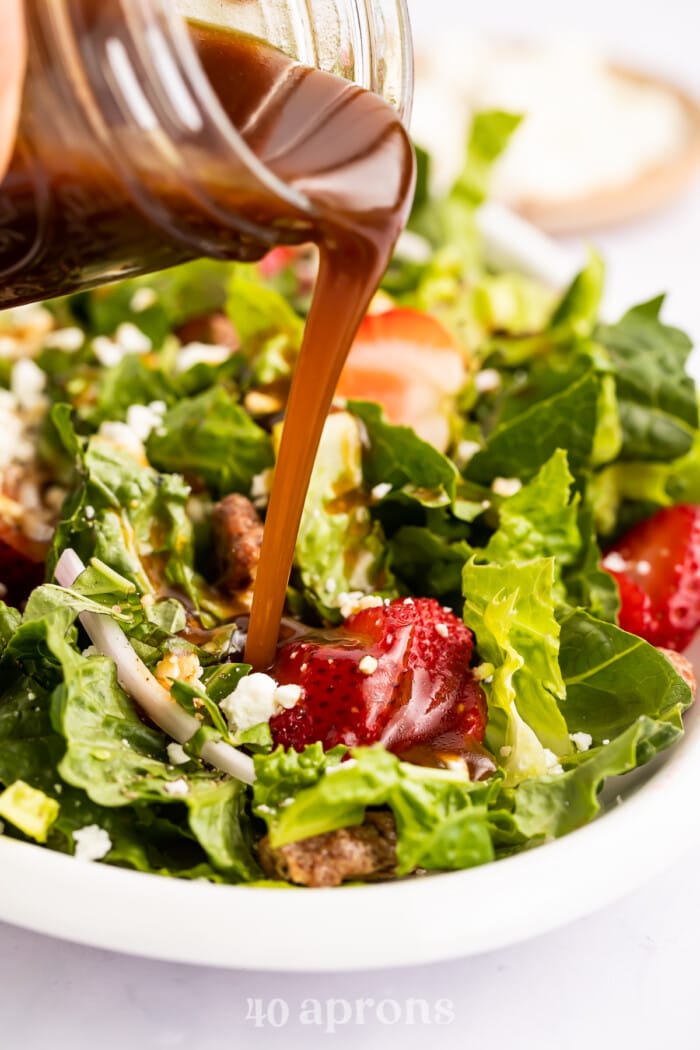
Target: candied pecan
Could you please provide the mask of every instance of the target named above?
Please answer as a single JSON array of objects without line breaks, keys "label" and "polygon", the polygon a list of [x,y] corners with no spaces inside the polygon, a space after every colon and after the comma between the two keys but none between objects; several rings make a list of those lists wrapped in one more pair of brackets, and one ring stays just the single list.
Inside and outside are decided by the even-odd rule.
[{"label": "candied pecan", "polygon": [[249,587],[255,577],[260,558],[263,529],[261,520],[253,504],[243,495],[235,493],[226,497],[214,506],[212,513],[212,524],[215,560],[220,576],[220,585],[227,591],[233,593]]},{"label": "candied pecan", "polygon": [[394,874],[396,863],[396,829],[392,813],[368,812],[364,823],[313,837],[275,849],[271,849],[268,838],[263,839],[259,847],[260,860],[268,876],[310,887],[335,887],[348,880],[389,878]]}]

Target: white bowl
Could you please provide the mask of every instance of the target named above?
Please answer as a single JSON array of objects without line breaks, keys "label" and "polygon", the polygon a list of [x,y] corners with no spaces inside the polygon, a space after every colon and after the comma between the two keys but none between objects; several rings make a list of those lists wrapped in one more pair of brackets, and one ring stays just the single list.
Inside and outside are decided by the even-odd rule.
[{"label": "white bowl", "polygon": [[[89,863],[13,840],[0,838],[0,920],[88,945],[172,961],[237,968],[283,971],[334,971],[403,966],[468,956],[518,942],[584,916],[630,891],[674,861],[697,838],[696,801],[700,794],[700,712],[692,708],[686,717],[686,735],[677,745],[631,776],[614,779],[605,790],[606,811],[591,824],[562,839],[520,855],[474,869],[389,883],[329,890],[292,890],[223,886],[200,882],[187,882]],[[700,645],[696,646],[694,664],[700,668]]]},{"label": "white bowl", "polygon": [[[700,794],[700,712],[692,709],[686,716],[686,735],[676,746],[633,774],[610,781],[603,795],[604,813],[593,823],[556,842],[483,867],[391,883],[326,890],[291,890],[225,886],[175,880],[89,863],[0,836],[0,920],[43,933],[102,948],[184,963],[276,971],[341,971],[410,965],[469,956],[527,939],[581,917],[637,888],[679,857],[700,835],[695,803]],[[576,270],[576,260],[523,221],[497,206],[483,208],[480,219],[487,252],[500,265],[512,266],[556,287],[564,287]],[[700,635],[690,655],[700,678]]]}]

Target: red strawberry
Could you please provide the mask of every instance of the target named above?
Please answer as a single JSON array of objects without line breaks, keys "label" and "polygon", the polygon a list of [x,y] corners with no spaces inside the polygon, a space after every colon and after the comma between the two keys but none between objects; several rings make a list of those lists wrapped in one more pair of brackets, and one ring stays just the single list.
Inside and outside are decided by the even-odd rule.
[{"label": "red strawberry", "polygon": [[452,337],[439,321],[427,314],[411,309],[393,309],[383,313],[367,315],[361,326],[338,384],[337,397],[375,401],[382,405],[389,422],[413,427],[422,438],[441,449],[446,448],[449,440],[449,428],[446,409],[465,383],[466,375],[464,356]]},{"label": "red strawberry", "polygon": [[700,626],[700,506],[681,505],[659,511],[649,519],[635,526],[607,552],[602,565],[618,580],[621,596],[620,626],[658,646],[662,646],[680,651],[687,646]]},{"label": "red strawberry", "polygon": [[290,642],[281,648],[272,674],[280,684],[299,684],[303,694],[297,705],[273,718],[271,726],[274,743],[300,750],[312,742],[321,741],[327,750],[341,743],[349,747],[380,742],[396,754],[439,741],[441,751],[465,752],[470,743],[483,741],[486,723],[485,698],[470,668],[474,636],[460,620],[432,599],[405,599],[357,612],[335,633]]},{"label": "red strawberry", "polygon": [[19,529],[0,520],[0,583],[4,589],[0,589],[0,597],[14,605],[18,605],[27,598],[32,589],[41,584],[44,579],[44,565],[46,546],[27,539]]}]

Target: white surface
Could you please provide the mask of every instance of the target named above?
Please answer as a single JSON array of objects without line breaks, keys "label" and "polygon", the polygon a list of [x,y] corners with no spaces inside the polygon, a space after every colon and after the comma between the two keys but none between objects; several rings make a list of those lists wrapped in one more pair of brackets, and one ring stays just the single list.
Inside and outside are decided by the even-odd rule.
[{"label": "white surface", "polygon": [[[514,1045],[520,1050],[610,1050],[614,1047],[695,1049],[698,1044],[697,963],[700,934],[699,847],[643,890],[593,917],[523,945],[466,961],[401,971],[331,976],[278,976],[195,969],[122,957],[69,945],[0,925],[0,1045],[15,1050],[125,1050],[261,1047],[386,1047],[391,1039],[411,1050],[439,1040],[441,1048]],[[412,0],[417,31],[462,20],[513,34],[549,28],[584,30],[610,41],[618,55],[653,66],[700,92],[700,66],[697,61],[700,10],[688,0],[645,0],[590,0],[584,5],[561,4],[561,0],[507,0],[491,5],[459,0]],[[610,312],[669,288],[668,317],[700,337],[700,188],[673,209],[651,221],[597,240],[610,259]],[[404,1003],[411,998],[424,998],[433,1009],[440,998],[453,1000],[455,1020],[450,1025],[349,1024],[330,1036],[323,1027],[299,1023],[302,1001],[311,997],[321,1001],[366,998]],[[291,1017],[282,1029],[256,1029],[245,1020],[248,998],[283,999]],[[416,916],[406,914],[406,926],[415,928]],[[467,898],[464,908],[480,906]]]}]

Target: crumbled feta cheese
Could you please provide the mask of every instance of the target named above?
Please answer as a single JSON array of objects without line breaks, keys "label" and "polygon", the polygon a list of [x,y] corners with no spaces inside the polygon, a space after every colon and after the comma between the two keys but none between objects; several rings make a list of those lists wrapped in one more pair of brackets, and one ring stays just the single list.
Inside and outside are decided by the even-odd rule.
[{"label": "crumbled feta cheese", "polygon": [[28,411],[35,409],[43,403],[47,379],[46,375],[31,358],[24,357],[15,362],[11,373],[10,388],[19,408]]},{"label": "crumbled feta cheese", "polygon": [[190,650],[181,650],[166,654],[157,665],[155,671],[155,678],[168,690],[174,681],[179,681],[195,687],[199,685],[202,677],[203,671],[196,653]]},{"label": "crumbled feta cheese", "polygon": [[368,609],[380,607],[384,604],[384,600],[377,595],[366,595],[359,591],[355,592],[341,592],[338,597],[340,611],[342,616],[346,619],[358,612]]},{"label": "crumbled feta cheese", "polygon": [[591,747],[594,740],[590,734],[583,732],[578,732],[576,733],[570,734],[570,738],[577,751],[582,752],[588,751]]},{"label": "crumbled feta cheese", "polygon": [[31,442],[26,440],[24,424],[18,413],[18,407],[14,397],[8,391],[0,390],[0,428],[3,438],[0,442],[0,469],[8,468],[13,461],[25,462],[31,460],[33,453]]},{"label": "crumbled feta cheese", "polygon": [[500,757],[507,758],[511,755],[513,750],[512,746],[508,745],[503,745],[499,750]]},{"label": "crumbled feta cheese", "polygon": [[274,473],[273,469],[269,468],[254,476],[251,483],[251,497],[252,501],[257,508],[264,508],[269,501]]},{"label": "crumbled feta cheese", "polygon": [[275,692],[275,700],[283,709],[291,709],[298,703],[301,698],[303,690],[301,686],[296,684],[287,684],[289,685],[278,686]]},{"label": "crumbled feta cheese", "polygon": [[358,669],[363,675],[370,676],[375,673],[378,667],[378,663],[377,659],[369,655],[365,655],[360,661],[358,665]]},{"label": "crumbled feta cheese", "polygon": [[84,507],[83,512],[84,516],[87,521],[93,521],[96,516],[96,512],[94,506],[88,505]]},{"label": "crumbled feta cheese", "polygon": [[45,543],[50,542],[54,534],[54,530],[51,525],[47,522],[37,513],[25,513],[22,520],[22,530],[29,539],[41,543]]},{"label": "crumbled feta cheese", "polygon": [[474,383],[476,390],[480,393],[486,393],[493,392],[499,389],[501,385],[501,377],[499,373],[496,369],[484,369],[477,373],[474,379]]},{"label": "crumbled feta cheese", "polygon": [[460,468],[465,467],[477,453],[481,451],[481,446],[478,442],[466,440],[462,440],[458,444],[455,451],[455,461]]},{"label": "crumbled feta cheese", "polygon": [[558,757],[550,750],[544,747],[543,752],[546,765],[547,773],[555,775],[563,773],[563,768],[560,763]]},{"label": "crumbled feta cheese", "polygon": [[140,461],[145,460],[145,451],[143,443],[132,429],[125,423],[108,421],[101,423],[97,435],[119,449],[128,453]]},{"label": "crumbled feta cheese", "polygon": [[443,639],[447,639],[449,635],[449,629],[447,625],[442,623],[438,623],[435,628],[437,634]]},{"label": "crumbled feta cheese", "polygon": [[433,253],[431,245],[424,237],[409,230],[404,230],[400,236],[396,248],[396,253],[403,260],[420,265],[429,262],[432,257]]},{"label": "crumbled feta cheese", "polygon": [[94,353],[99,363],[106,368],[112,368],[119,364],[124,356],[124,352],[123,348],[111,339],[105,336],[98,336],[93,340],[92,347]]},{"label": "crumbled feta cheese", "polygon": [[152,348],[152,339],[135,325],[129,322],[124,322],[118,326],[115,336],[115,341],[122,349],[125,354],[144,354],[149,352]]},{"label": "crumbled feta cheese", "polygon": [[624,572],[627,567],[627,561],[617,552],[613,551],[606,555],[602,562],[603,567],[613,572]]},{"label": "crumbled feta cheese", "polygon": [[636,570],[639,575],[648,575],[651,571],[651,565],[648,561],[644,560],[639,560],[636,564]]},{"label": "crumbled feta cheese", "polygon": [[154,401],[148,405],[132,404],[127,411],[127,425],[134,433],[141,442],[146,442],[152,432],[160,425],[167,410],[166,404],[161,401]]},{"label": "crumbled feta cheese", "polygon": [[164,785],[164,789],[167,794],[175,798],[181,798],[187,796],[189,792],[189,786],[185,778],[181,777],[171,782],[166,782]]},{"label": "crumbled feta cheese", "polygon": [[175,742],[173,742],[167,745],[167,749],[168,760],[171,765],[176,766],[187,764],[190,760],[190,758],[187,754],[182,745]]},{"label": "crumbled feta cheese", "polygon": [[78,326],[74,326],[56,330],[48,334],[45,340],[45,346],[63,351],[69,353],[74,353],[81,349],[85,342],[85,334]]},{"label": "crumbled feta cheese", "polygon": [[135,313],[141,313],[146,311],[156,304],[157,300],[157,296],[155,290],[149,287],[140,287],[134,293],[130,302],[130,309]]},{"label": "crumbled feta cheese", "polygon": [[500,496],[508,498],[513,496],[519,492],[522,487],[522,482],[516,478],[504,478],[498,477],[494,479],[491,487],[493,492]]},{"label": "crumbled feta cheese", "polygon": [[278,687],[277,682],[266,673],[253,673],[240,680],[235,690],[220,702],[220,707],[233,729],[243,731],[270,719],[275,712],[275,694]]},{"label": "crumbled feta cheese", "polygon": [[41,304],[32,303],[13,308],[5,315],[13,327],[21,329],[24,333],[32,332],[45,334],[53,328],[54,322],[53,316],[49,310]]},{"label": "crumbled feta cheese", "polygon": [[374,500],[379,501],[385,498],[392,490],[392,484],[388,483],[381,483],[374,486],[371,491],[371,495]]},{"label": "crumbled feta cheese", "polygon": [[98,825],[94,824],[83,827],[73,832],[73,838],[75,845],[74,855],[77,860],[86,861],[100,861],[112,850],[112,843],[108,833]]},{"label": "crumbled feta cheese", "polygon": [[269,674],[253,673],[241,679],[233,692],[221,701],[219,706],[227,718],[232,729],[241,732],[267,721],[282,710],[293,708],[302,696],[302,688],[297,685],[280,686]]},{"label": "crumbled feta cheese", "polygon": [[178,373],[183,373],[200,364],[215,366],[223,364],[231,355],[231,350],[225,346],[198,342],[192,342],[181,348],[178,353],[175,368]]}]

